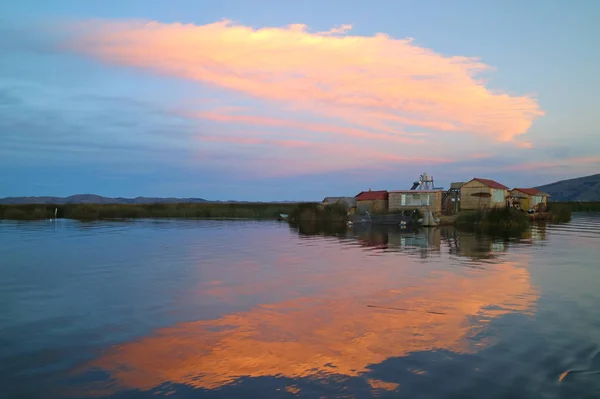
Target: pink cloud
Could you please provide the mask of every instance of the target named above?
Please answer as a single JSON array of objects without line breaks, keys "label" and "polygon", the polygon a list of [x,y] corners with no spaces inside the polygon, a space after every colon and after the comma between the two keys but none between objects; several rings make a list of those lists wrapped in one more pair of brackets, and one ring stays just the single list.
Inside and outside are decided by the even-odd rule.
[{"label": "pink cloud", "polygon": [[215,142],[235,144],[244,145],[253,145],[264,144],[265,140],[259,138],[251,137],[236,137],[220,135],[218,136],[202,136],[200,140],[211,142]]},{"label": "pink cloud", "polygon": [[526,149],[530,149],[534,147],[532,142],[517,142],[516,144],[518,148]]},{"label": "pink cloud", "polygon": [[398,166],[407,165],[411,166],[420,165],[428,166],[453,163],[454,159],[441,157],[411,156],[398,155],[363,147],[350,143],[317,143],[299,140],[273,139],[264,137],[263,133],[252,134],[248,132],[244,135],[216,135],[200,136],[199,141],[207,143],[225,143],[231,146],[240,148],[249,147],[261,149],[257,152],[252,152],[251,159],[243,164],[231,165],[241,171],[259,175],[263,177],[278,177],[342,171],[346,172],[353,169],[360,169],[366,171],[387,171],[398,170]]},{"label": "pink cloud", "polygon": [[301,148],[312,147],[316,145],[313,143],[296,140],[273,140],[254,137],[243,136],[243,137],[238,136],[218,135],[213,136],[211,135],[200,136],[201,140],[209,142],[216,142],[243,145],[269,145],[277,147]]},{"label": "pink cloud", "polygon": [[403,143],[411,143],[415,144],[424,142],[421,140],[394,134],[371,132],[357,128],[336,126],[331,124],[303,122],[291,120],[259,116],[227,114],[228,113],[207,111],[193,114],[196,117],[214,121],[230,123],[238,123],[250,125],[278,127],[321,133],[339,135],[365,139],[372,139]]},{"label": "pink cloud", "polygon": [[474,58],[443,55],[417,45],[410,39],[395,39],[383,34],[371,36],[355,36],[347,34],[351,27],[347,24],[326,32],[312,33],[302,24],[257,29],[224,21],[203,25],[134,21],[84,21],[68,27],[73,33],[70,40],[64,43],[65,48],[114,64],[138,67],[158,73],[187,79],[244,94],[292,110],[300,110],[337,119],[341,122],[354,124],[370,131],[397,132],[408,126],[426,127],[441,132],[464,132],[500,141],[509,141],[527,132],[533,121],[543,113],[535,99],[529,96],[513,96],[488,89],[476,75],[491,68]]},{"label": "pink cloud", "polygon": [[346,24],[344,24],[336,28],[333,28],[327,31],[319,32],[316,34],[323,35],[344,34],[352,29],[352,25]]},{"label": "pink cloud", "polygon": [[469,159],[485,159],[490,158],[494,155],[490,153],[473,153],[468,156]]}]

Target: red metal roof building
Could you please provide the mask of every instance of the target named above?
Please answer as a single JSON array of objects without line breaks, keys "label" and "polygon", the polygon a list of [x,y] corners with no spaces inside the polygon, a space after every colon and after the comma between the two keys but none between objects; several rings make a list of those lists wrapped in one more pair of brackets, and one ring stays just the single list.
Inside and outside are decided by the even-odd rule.
[{"label": "red metal roof building", "polygon": [[364,191],[355,196],[356,199],[357,207],[356,209],[358,213],[371,212],[386,212],[388,209],[388,204],[389,194],[386,190],[374,191],[368,190],[370,191]]},{"label": "red metal roof building", "polygon": [[544,193],[534,188],[516,188],[511,191],[519,191],[525,194],[533,196],[534,195],[544,195]]},{"label": "red metal roof building", "polygon": [[385,190],[375,191],[368,190],[370,191],[363,191],[357,195],[355,197],[357,201],[365,201],[382,200],[387,201],[389,197],[389,193]]},{"label": "red metal roof building", "polygon": [[477,178],[475,178],[471,180],[477,181],[491,188],[504,190],[508,190],[509,188],[493,180],[489,179]]}]

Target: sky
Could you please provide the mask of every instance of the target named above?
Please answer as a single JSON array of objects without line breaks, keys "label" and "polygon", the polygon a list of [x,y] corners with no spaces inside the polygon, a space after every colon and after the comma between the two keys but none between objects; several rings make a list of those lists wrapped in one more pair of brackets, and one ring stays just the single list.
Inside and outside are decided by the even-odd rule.
[{"label": "sky", "polygon": [[494,179],[510,187],[528,187],[600,172],[599,105],[600,35],[600,3],[595,1],[412,1],[404,0],[372,2],[324,1],[125,1],[107,0],[100,2],[24,0],[0,3],[0,197],[41,195],[62,196],[85,193],[113,196],[199,197],[211,200],[320,200],[326,196],[351,196],[368,189],[406,190],[423,172],[434,176],[436,186],[449,187],[450,183],[478,177]]}]

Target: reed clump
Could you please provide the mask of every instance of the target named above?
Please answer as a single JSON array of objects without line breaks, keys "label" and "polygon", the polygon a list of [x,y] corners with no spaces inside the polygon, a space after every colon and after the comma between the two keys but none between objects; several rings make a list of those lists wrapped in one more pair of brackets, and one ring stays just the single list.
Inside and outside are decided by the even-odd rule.
[{"label": "reed clump", "polygon": [[339,203],[324,205],[316,203],[300,204],[290,212],[288,219],[291,228],[296,230],[303,235],[313,235],[317,234],[330,235],[336,235],[346,231],[346,223],[348,219],[348,212],[346,206]]},{"label": "reed clump", "polygon": [[332,223],[345,223],[348,219],[348,212],[346,207],[342,204],[337,203],[325,205],[314,203],[305,203],[299,204],[289,212],[289,219],[290,223],[307,222]]},{"label": "reed clump", "polygon": [[564,223],[570,221],[572,216],[572,210],[574,204],[564,203],[554,203],[550,202],[547,208],[549,216],[549,221],[556,223]]},{"label": "reed clump", "polygon": [[561,207],[567,207],[573,212],[600,212],[600,201],[567,201],[563,202],[548,202],[548,210],[556,206]]},{"label": "reed clump", "polygon": [[510,208],[492,208],[490,209],[478,210],[468,212],[464,211],[459,214],[455,222],[456,227],[466,230],[480,230],[488,232],[514,232],[523,231],[529,227],[530,223],[528,215],[526,213]]}]

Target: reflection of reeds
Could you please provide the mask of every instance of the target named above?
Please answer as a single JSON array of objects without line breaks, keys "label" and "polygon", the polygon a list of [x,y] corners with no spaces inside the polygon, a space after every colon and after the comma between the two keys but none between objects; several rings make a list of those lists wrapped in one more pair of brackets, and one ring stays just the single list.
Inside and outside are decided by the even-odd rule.
[{"label": "reflection of reeds", "polygon": [[106,219],[113,218],[231,218],[254,219],[276,219],[280,213],[290,213],[301,205],[292,203],[177,203],[175,204],[67,204],[60,205],[44,204],[0,205],[0,219],[11,219],[24,220],[47,219],[53,218],[55,209],[58,209],[57,214],[58,218],[66,218],[84,220]]},{"label": "reflection of reeds", "polygon": [[312,235],[335,236],[343,236],[347,233],[348,229],[345,223],[326,222],[312,221],[301,221],[297,222],[290,222],[290,227],[302,235],[307,235],[312,236]]}]

